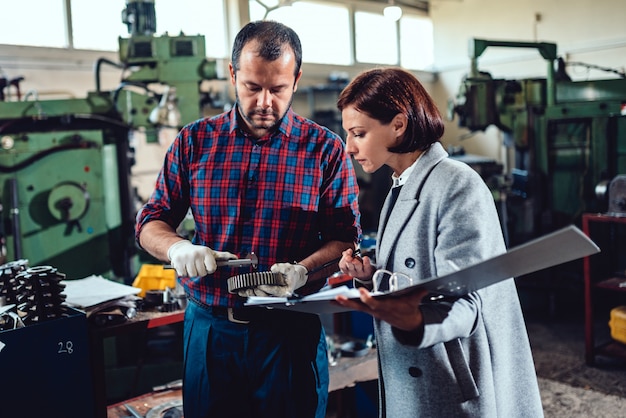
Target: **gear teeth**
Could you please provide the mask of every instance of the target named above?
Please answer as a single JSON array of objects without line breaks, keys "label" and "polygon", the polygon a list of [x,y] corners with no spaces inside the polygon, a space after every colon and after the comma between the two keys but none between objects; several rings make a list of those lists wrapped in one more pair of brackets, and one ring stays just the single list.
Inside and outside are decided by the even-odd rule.
[{"label": "gear teeth", "polygon": [[66,296],[63,292],[66,286],[60,282],[67,278],[65,274],[59,273],[57,269],[51,266],[36,266],[20,271],[15,277],[18,282],[16,300],[18,303],[17,309],[21,312],[24,324],[27,325],[67,316],[67,307],[62,304],[65,302]]},{"label": "gear teeth", "polygon": [[276,273],[269,271],[263,272],[255,272],[242,274],[230,277],[227,281],[228,287],[228,291],[231,293],[236,293],[241,290],[255,287],[261,285],[286,285],[285,276],[281,273]]}]

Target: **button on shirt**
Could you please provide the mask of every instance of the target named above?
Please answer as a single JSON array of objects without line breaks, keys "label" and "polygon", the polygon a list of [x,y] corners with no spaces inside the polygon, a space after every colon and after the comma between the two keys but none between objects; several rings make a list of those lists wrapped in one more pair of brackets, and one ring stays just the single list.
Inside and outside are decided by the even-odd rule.
[{"label": "button on shirt", "polygon": [[[259,139],[248,136],[238,125],[237,106],[230,111],[212,118],[201,119],[184,127],[171,146],[157,180],[155,191],[137,216],[136,231],[137,241],[142,224],[152,220],[163,220],[176,229],[190,208],[195,221],[194,244],[204,245],[218,251],[227,251],[243,257],[253,251],[260,261],[256,271],[268,271],[273,263],[301,260],[330,240],[357,242],[361,234],[358,206],[358,186],[352,163],[339,136],[289,110],[275,132]],[[204,277],[181,277],[181,283],[190,297],[212,306],[241,306],[243,299],[227,292],[227,279],[232,276],[253,271],[250,267],[238,268],[220,267],[214,274]]]}]

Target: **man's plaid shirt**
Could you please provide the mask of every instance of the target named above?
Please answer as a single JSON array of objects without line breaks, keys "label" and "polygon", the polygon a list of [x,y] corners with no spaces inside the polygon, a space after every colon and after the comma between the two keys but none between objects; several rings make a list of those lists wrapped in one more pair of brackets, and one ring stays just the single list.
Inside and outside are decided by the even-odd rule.
[{"label": "man's plaid shirt", "polygon": [[[267,271],[275,262],[291,262],[303,259],[326,242],[336,240],[357,243],[361,235],[357,180],[350,157],[346,154],[341,137],[289,110],[274,133],[259,139],[251,138],[238,126],[236,105],[230,112],[190,123],[182,129],[168,151],[153,194],[137,216],[136,231],[137,241],[142,225],[152,220],[163,220],[176,229],[191,208],[195,224],[194,244],[204,245],[218,251],[227,251],[242,257],[253,251],[259,258],[258,271]],[[227,279],[234,275],[253,271],[247,268],[219,268],[214,274],[203,277],[182,277],[181,281],[188,295],[208,305],[217,306],[239,306],[243,299],[227,292]]]}]

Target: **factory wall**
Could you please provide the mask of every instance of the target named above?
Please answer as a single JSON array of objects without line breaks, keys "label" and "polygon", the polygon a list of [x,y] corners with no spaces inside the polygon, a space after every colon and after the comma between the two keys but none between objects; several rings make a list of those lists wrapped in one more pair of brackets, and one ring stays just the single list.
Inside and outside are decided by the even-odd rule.
[{"label": "factory wall", "polygon": [[[624,71],[626,64],[626,0],[554,0],[547,2],[540,0],[432,0],[430,13],[435,31],[435,72],[415,72],[435,98],[442,112],[447,113],[448,103],[456,94],[463,76],[469,72],[468,42],[472,38],[523,41],[540,41],[553,42],[558,45],[558,53],[569,61],[576,61]],[[74,50],[0,45],[0,68],[8,78],[23,76],[22,93],[35,92],[39,99],[83,97],[96,86],[94,66],[99,58],[118,61],[117,52]],[[525,78],[545,78],[547,65],[535,49],[489,48],[479,59],[479,69],[490,72],[494,78],[514,79]],[[294,100],[294,109],[305,116],[311,116],[316,109],[333,109],[335,96],[331,94],[315,94],[315,109],[311,109],[307,87],[324,85],[332,73],[340,72],[349,78],[372,66],[365,64],[348,67],[305,64],[300,89]],[[492,127],[481,133],[471,134],[465,129],[459,128],[455,120],[447,121],[444,145],[463,146],[470,153],[487,156],[504,163],[501,133]],[[140,135],[135,138],[137,152],[137,165],[133,167],[134,181],[144,199],[150,190],[167,143],[146,144]],[[113,90],[120,82],[120,69],[102,64],[99,83],[102,90]],[[575,81],[587,78],[616,78],[615,74],[597,70],[586,71],[573,69],[569,73]],[[233,101],[234,95],[227,81],[215,81],[211,87]],[[219,61],[222,74],[227,75],[227,61]],[[205,114],[217,113],[222,109],[208,109]]]},{"label": "factory wall", "polygon": [[[0,69],[8,79],[22,76],[21,91],[22,96],[29,94],[29,101],[37,98],[41,100],[79,98],[85,97],[88,92],[95,91],[98,83],[101,91],[112,91],[120,84],[122,74],[120,69],[106,62],[100,63],[99,78],[96,82],[95,65],[99,61],[119,62],[118,53],[113,52],[34,47],[28,46],[0,45]],[[365,64],[348,67],[303,63],[303,76],[293,102],[294,111],[310,118],[316,110],[336,110],[337,92],[311,91],[318,87],[328,85],[330,75],[340,73],[341,77],[351,79],[361,71],[372,67]],[[136,189],[140,200],[147,200],[152,189],[166,150],[174,136],[175,132],[161,134],[159,143],[147,143],[141,132],[135,132],[130,140],[136,151],[136,163],[132,168],[131,182]],[[218,62],[218,72],[219,80],[206,80],[201,87],[202,91],[212,91],[227,105],[235,100],[234,91],[228,79],[228,61],[221,58]],[[436,77],[430,72],[415,72],[429,89],[434,88]],[[207,117],[222,112],[223,108],[205,108],[201,113]],[[369,180],[369,173],[359,173],[365,180]],[[314,109],[311,108],[311,98],[314,103]],[[15,95],[15,91],[9,91]]]},{"label": "factory wall", "polygon": [[[526,0],[522,1],[506,0],[436,0],[431,3],[430,15],[433,22],[438,83],[431,87],[440,109],[445,110],[449,99],[454,98],[464,75],[470,71],[470,60],[468,54],[468,43],[471,38],[531,42],[546,42],[557,43],[557,54],[569,62],[582,62],[600,67],[612,68],[624,72],[626,68],[626,0]],[[535,49],[505,48],[492,47],[486,50],[478,59],[479,69],[490,72],[493,77],[499,79],[521,79],[546,78],[546,63]],[[464,146],[467,152],[494,158],[504,163],[501,133],[493,127],[471,136],[468,130],[458,128],[455,121],[448,121],[444,141],[447,145]],[[568,72],[573,81],[592,79],[618,78],[615,73],[567,66]]]}]

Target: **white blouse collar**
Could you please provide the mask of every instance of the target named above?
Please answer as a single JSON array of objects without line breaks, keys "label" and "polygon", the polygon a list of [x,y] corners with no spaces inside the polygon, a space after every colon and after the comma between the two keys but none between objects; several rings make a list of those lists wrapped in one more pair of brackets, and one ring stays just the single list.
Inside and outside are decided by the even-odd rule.
[{"label": "white blouse collar", "polygon": [[417,163],[424,153],[423,151],[418,157],[413,164],[403,171],[400,176],[396,176],[396,175],[392,173],[392,188],[403,186],[408,180]]}]

